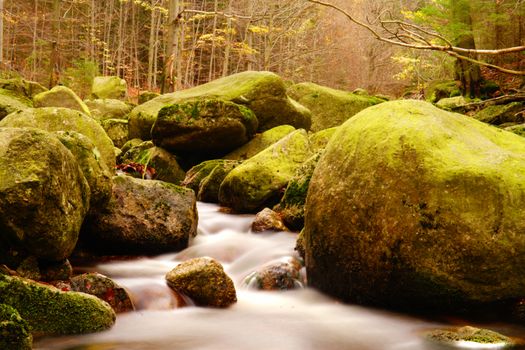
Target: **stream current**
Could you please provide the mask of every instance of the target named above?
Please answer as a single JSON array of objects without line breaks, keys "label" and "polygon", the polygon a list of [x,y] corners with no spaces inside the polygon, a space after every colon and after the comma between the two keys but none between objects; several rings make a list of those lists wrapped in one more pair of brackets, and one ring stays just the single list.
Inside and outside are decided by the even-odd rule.
[{"label": "stream current", "polygon": [[[249,231],[254,215],[233,215],[221,213],[217,205],[198,203],[199,217],[198,235],[190,243],[189,247],[181,252],[133,260],[105,262],[85,269],[107,275],[129,291],[135,303],[136,311],[117,315],[117,323],[111,330],[100,333],[70,337],[48,338],[35,341],[34,349],[41,350],[196,350],[337,350],[341,349],[364,350],[434,350],[442,348],[424,340],[420,333],[428,330],[448,326],[405,315],[341,303],[310,288],[298,289],[290,291],[258,291],[248,288],[242,280],[265,264],[293,257],[296,234],[283,232],[261,233],[256,234]],[[216,309],[191,306],[178,307],[179,302],[165,283],[164,276],[181,261],[202,256],[212,257],[220,261],[236,284],[238,303],[227,309]]]}]

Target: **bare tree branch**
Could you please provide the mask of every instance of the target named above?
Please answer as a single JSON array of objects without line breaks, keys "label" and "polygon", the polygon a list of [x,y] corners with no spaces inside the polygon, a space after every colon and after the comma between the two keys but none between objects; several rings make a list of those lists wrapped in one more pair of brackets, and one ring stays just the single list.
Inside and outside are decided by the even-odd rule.
[{"label": "bare tree branch", "polygon": [[[318,0],[306,0],[309,2],[331,8],[342,14],[353,23],[365,29],[378,40],[384,42],[397,46],[421,50],[439,51],[461,60],[464,60],[508,74],[525,76],[525,71],[515,70],[509,69],[470,57],[470,55],[490,55],[494,56],[521,52],[525,52],[525,46],[519,46],[495,50],[479,49],[467,49],[455,46],[447,39],[440,34],[414,24],[397,20],[380,20],[380,28],[376,29],[371,25],[359,20],[351,14],[340,7],[331,3]],[[433,39],[438,39],[446,45],[439,45],[432,43]],[[381,29],[385,32],[391,35],[391,37],[384,36],[380,31]],[[387,25],[395,25],[394,29],[387,28]]]}]

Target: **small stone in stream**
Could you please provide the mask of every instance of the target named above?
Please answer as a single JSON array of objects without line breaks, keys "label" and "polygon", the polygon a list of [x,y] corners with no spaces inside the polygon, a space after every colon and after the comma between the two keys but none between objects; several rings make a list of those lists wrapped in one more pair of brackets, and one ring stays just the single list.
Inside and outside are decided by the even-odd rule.
[{"label": "small stone in stream", "polygon": [[261,290],[289,290],[303,287],[305,280],[301,273],[302,263],[296,258],[291,257],[285,260],[269,264],[254,272],[244,279],[244,284],[250,288]]},{"label": "small stone in stream", "polygon": [[221,264],[212,258],[203,257],[189,260],[182,263],[177,266],[166,275],[166,279],[169,287],[187,296],[193,300],[196,305],[225,308],[233,304],[237,301],[235,288],[232,279],[225,273]]},{"label": "small stone in stream", "polygon": [[107,302],[118,313],[126,312],[134,310],[134,306],[130,297],[126,290],[104,275],[96,273],[85,273],[71,278],[71,290],[85,293],[93,295]]},{"label": "small stone in stream", "polygon": [[464,342],[481,345],[493,345],[491,347],[504,348],[516,345],[512,339],[494,331],[486,329],[482,329],[469,326],[459,328],[450,330],[437,330],[431,331],[425,334],[425,338],[433,342],[436,342],[445,345],[454,346],[467,345],[469,344],[463,344]]},{"label": "small stone in stream", "polygon": [[72,275],[73,269],[68,259],[56,262],[42,262],[39,264],[40,268],[41,278],[42,281],[58,281],[62,280],[62,281],[70,279]]},{"label": "small stone in stream", "polygon": [[252,232],[275,231],[290,231],[284,224],[279,214],[268,208],[265,208],[255,216],[254,222],[252,224]]}]

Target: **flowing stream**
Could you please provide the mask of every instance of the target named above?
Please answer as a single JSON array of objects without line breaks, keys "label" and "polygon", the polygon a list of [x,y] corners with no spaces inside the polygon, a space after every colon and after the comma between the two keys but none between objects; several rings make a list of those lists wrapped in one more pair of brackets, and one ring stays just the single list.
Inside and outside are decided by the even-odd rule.
[{"label": "flowing stream", "polygon": [[[198,203],[199,217],[199,233],[187,249],[180,252],[156,257],[124,261],[103,262],[89,269],[109,276],[127,289],[132,295],[137,311],[118,315],[116,325],[110,331],[82,336],[41,339],[35,342],[34,348],[40,350],[163,350],[180,349],[233,350],[276,350],[343,349],[366,350],[434,350],[440,348],[424,340],[421,333],[427,330],[447,326],[412,317],[374,309],[340,303],[309,288],[286,291],[258,291],[248,288],[243,281],[248,275],[262,266],[293,256],[296,234],[281,232],[256,234],[249,231],[254,215],[232,215],[221,213],[216,205]],[[181,261],[201,256],[209,256],[219,260],[236,284],[238,303],[227,309],[216,309],[191,306],[180,307],[180,302],[165,284],[163,276]]]}]

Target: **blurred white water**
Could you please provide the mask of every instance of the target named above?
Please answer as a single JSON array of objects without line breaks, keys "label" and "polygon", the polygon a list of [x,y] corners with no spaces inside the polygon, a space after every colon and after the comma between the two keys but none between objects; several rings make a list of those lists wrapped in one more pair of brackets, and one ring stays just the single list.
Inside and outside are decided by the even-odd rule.
[{"label": "blurred white water", "polygon": [[[435,349],[432,345],[421,339],[420,332],[440,326],[414,318],[340,303],[311,289],[306,289],[283,292],[261,292],[247,289],[242,282],[245,277],[265,264],[294,255],[296,235],[285,232],[254,234],[249,231],[253,215],[232,215],[220,213],[215,205],[199,203],[199,234],[184,251],[151,258],[106,263],[96,266],[95,270],[111,277],[130,291],[138,308],[136,312],[119,315],[115,326],[107,332],[83,336],[41,339],[35,343],[35,349],[44,350],[72,349],[81,350],[179,349],[228,350],[242,349],[265,350],[275,349],[292,350],[326,349],[385,350],[408,350]],[[177,300],[164,282],[164,275],[181,261],[200,256],[209,256],[219,260],[236,283],[239,303],[225,310],[190,306],[177,308]]]}]

